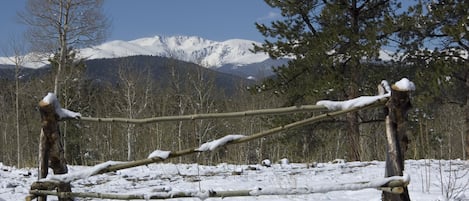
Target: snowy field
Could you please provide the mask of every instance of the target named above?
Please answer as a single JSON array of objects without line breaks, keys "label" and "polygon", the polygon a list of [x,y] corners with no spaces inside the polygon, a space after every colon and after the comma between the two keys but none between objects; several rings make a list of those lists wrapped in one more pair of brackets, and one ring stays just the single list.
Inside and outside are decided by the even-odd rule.
[{"label": "snowy field", "polygon": [[[72,192],[90,192],[136,194],[149,194],[157,192],[172,191],[242,190],[250,190],[260,188],[314,188],[328,186],[340,183],[349,183],[382,179],[384,174],[384,162],[380,161],[364,162],[318,163],[312,168],[305,164],[294,163],[288,164],[273,164],[270,168],[259,165],[243,165],[221,164],[214,166],[206,166],[194,164],[153,164],[90,177],[72,182]],[[454,200],[469,201],[469,161],[454,160],[450,161],[428,160],[408,160],[405,165],[407,174],[411,177],[409,188],[411,200],[418,201]],[[365,189],[353,191],[339,191],[323,193],[291,195],[276,195],[244,197],[214,198],[207,198],[206,200],[310,200],[362,201],[364,200],[375,201],[381,200],[381,191],[373,189]],[[31,184],[37,177],[37,169],[18,169],[0,164],[0,201],[24,200]],[[69,166],[69,172],[76,172],[85,170],[90,167],[78,166]],[[198,198],[178,198],[173,200],[201,200]],[[100,199],[78,198],[75,200],[102,200]],[[47,200],[57,200],[56,196],[49,196]]]}]

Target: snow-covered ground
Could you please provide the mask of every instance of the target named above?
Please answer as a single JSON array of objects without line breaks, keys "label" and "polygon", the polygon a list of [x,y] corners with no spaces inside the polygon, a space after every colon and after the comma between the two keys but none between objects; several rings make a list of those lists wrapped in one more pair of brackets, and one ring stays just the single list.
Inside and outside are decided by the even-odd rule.
[{"label": "snow-covered ground", "polygon": [[[349,183],[382,179],[384,174],[384,162],[380,161],[360,162],[345,162],[340,163],[317,163],[314,168],[310,165],[297,163],[285,164],[274,164],[270,167],[258,165],[244,165],[222,164],[214,166],[208,166],[193,164],[153,164],[90,177],[72,182],[72,192],[90,192],[136,194],[149,194],[165,191],[250,190],[260,188],[312,188],[341,183]],[[469,161],[453,160],[408,160],[405,165],[407,174],[411,177],[409,188],[411,200],[418,201],[456,200],[463,201],[469,200]],[[0,164],[0,201],[24,200],[31,184],[37,179],[37,170],[33,168],[18,169]],[[373,189],[364,189],[355,191],[339,191],[324,193],[293,195],[276,195],[244,197],[229,197],[222,200],[326,200],[349,201],[362,200],[377,201],[381,200],[381,191]],[[69,166],[69,172],[83,171],[91,167],[79,166]],[[179,198],[174,200],[200,200],[197,198]],[[56,200],[55,196],[48,196],[49,200]],[[77,200],[101,200],[93,199],[77,198]],[[207,200],[221,200],[221,198],[207,198]]]}]

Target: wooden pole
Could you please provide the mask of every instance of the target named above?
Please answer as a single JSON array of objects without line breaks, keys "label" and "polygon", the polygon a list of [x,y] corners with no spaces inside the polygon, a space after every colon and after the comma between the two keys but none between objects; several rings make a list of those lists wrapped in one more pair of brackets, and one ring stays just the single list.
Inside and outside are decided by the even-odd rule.
[{"label": "wooden pole", "polygon": [[[386,127],[387,150],[386,157],[386,162],[385,177],[398,176],[403,176],[405,156],[405,151],[406,153],[408,143],[406,123],[407,119],[407,112],[411,107],[408,89],[399,89],[395,84],[391,88],[391,97],[386,105],[388,109],[388,114],[385,119]],[[410,201],[410,199],[407,187],[404,187],[404,192],[401,194],[394,194],[384,191],[383,190],[382,199],[384,201]]]},{"label": "wooden pole", "polygon": [[170,116],[156,117],[140,119],[118,118],[107,118],[85,117],[80,117],[79,120],[83,121],[98,122],[102,122],[115,123],[120,122],[120,123],[143,124],[160,122],[179,121],[184,121],[205,119],[224,118],[235,118],[252,116],[269,115],[276,115],[304,112],[327,111],[327,108],[323,106],[313,105],[302,105],[300,106],[295,106],[279,108],[268,109],[252,110],[237,112],[215,113],[200,114],[196,114],[176,116]]},{"label": "wooden pole", "polygon": [[[64,154],[63,146],[61,140],[61,135],[58,122],[59,118],[55,110],[54,103],[50,103],[43,101],[39,101],[39,109],[41,116],[42,129],[41,129],[39,150],[39,179],[47,177],[48,173],[48,167],[52,168],[54,174],[66,174],[68,171]],[[69,183],[57,185],[57,192],[71,192],[71,187]],[[64,201],[73,200],[70,198],[63,198],[59,197],[59,201]],[[42,196],[37,199],[46,201],[46,196]]]}]

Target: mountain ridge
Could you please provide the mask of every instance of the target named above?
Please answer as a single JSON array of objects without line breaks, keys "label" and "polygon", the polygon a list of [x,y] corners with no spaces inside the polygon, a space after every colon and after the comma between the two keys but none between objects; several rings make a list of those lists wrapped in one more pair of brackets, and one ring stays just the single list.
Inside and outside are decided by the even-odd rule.
[{"label": "mountain ridge", "polygon": [[165,36],[155,35],[157,36],[141,38],[129,41],[116,40],[107,42],[90,48],[85,48],[80,50],[80,55],[84,58],[90,59],[123,57],[140,55],[157,56],[167,57],[197,64],[205,67],[216,68],[228,64],[239,65],[243,65],[261,62],[269,59],[269,55],[262,53],[254,53],[249,50],[253,48],[253,44],[259,44],[258,42],[241,39],[232,39],[219,42],[210,40],[195,36]]},{"label": "mountain ridge", "polygon": [[[110,41],[94,46],[77,50],[79,57],[89,60],[93,59],[114,58],[142,55],[149,56],[158,56],[170,58],[193,63],[209,68],[217,68],[229,64],[240,66],[249,64],[262,62],[269,59],[268,55],[264,53],[252,53],[253,44],[261,45],[258,42],[244,39],[231,39],[223,41],[215,41],[206,39],[196,36],[163,36],[157,35],[152,37],[146,37],[128,41],[118,40]],[[23,58],[35,58],[34,61],[24,62],[23,66],[30,68],[39,68],[46,65],[47,58],[37,59],[33,53],[29,53]],[[0,64],[13,65],[14,58],[12,57],[0,57]]]},{"label": "mountain ridge", "polygon": [[[252,53],[253,44],[261,45],[258,42],[244,39],[231,39],[223,41],[215,41],[196,36],[164,36],[156,35],[152,37],[146,37],[128,41],[118,40],[109,41],[92,47],[77,50],[79,57],[88,60],[100,59],[121,58],[140,55],[164,57],[183,61],[196,64],[207,68],[211,68],[226,73],[230,73],[252,79],[261,79],[264,77],[272,75],[272,70],[270,64],[276,64],[273,66],[278,66],[286,63],[286,60],[274,60],[264,53]],[[25,62],[22,66],[35,69],[44,67],[48,64],[47,59],[42,59],[45,61],[39,62]],[[6,65],[13,65],[11,57],[0,57],[0,64]],[[34,54],[28,54],[25,58],[34,58]]]}]

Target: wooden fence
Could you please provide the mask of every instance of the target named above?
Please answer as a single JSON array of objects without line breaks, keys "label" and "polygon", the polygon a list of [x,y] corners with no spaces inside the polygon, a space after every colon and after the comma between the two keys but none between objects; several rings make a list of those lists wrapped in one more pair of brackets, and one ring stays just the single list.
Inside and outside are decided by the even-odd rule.
[{"label": "wooden fence", "polygon": [[[402,201],[410,200],[407,187],[409,180],[403,176],[404,164],[404,155],[407,145],[405,127],[407,111],[410,107],[409,89],[396,84],[390,88],[386,86],[388,94],[372,97],[360,97],[354,100],[330,103],[348,106],[336,111],[331,111],[331,104],[306,105],[280,108],[227,113],[205,114],[198,114],[179,116],[156,117],[145,119],[103,118],[82,117],[77,113],[61,108],[54,94],[49,94],[39,103],[42,125],[40,137],[39,172],[39,180],[31,185],[30,195],[25,200],[39,199],[37,200],[46,200],[48,195],[58,196],[59,200],[71,200],[75,197],[86,197],[120,199],[165,199],[170,195],[149,197],[121,195],[110,195],[99,193],[77,193],[71,191],[70,182],[80,179],[85,179],[79,174],[68,173],[60,138],[59,121],[70,119],[78,119],[82,121],[107,122],[118,122],[134,124],[142,124],[158,122],[220,118],[234,118],[264,115],[276,115],[303,112],[323,111],[323,114],[263,131],[247,136],[239,136],[223,139],[223,143],[210,146],[224,146],[242,143],[268,136],[286,130],[300,127],[348,113],[366,109],[387,106],[388,112],[386,119],[386,136],[387,140],[386,167],[385,177],[390,179],[378,184],[371,185],[355,184],[348,184],[358,189],[367,188],[375,188],[383,190],[383,200]],[[200,149],[203,146],[182,150],[167,152],[165,156],[159,155],[150,158],[133,161],[116,163],[108,163],[97,165],[92,172],[87,173],[86,176],[91,176],[138,166],[161,162],[168,159],[211,150],[213,149]],[[270,194],[262,191],[255,192],[251,191],[220,191],[218,192],[208,192],[202,197],[218,197],[263,195]],[[170,197],[196,197],[202,194],[192,192],[178,192]],[[54,175],[53,179],[46,179],[48,167],[52,168]],[[299,194],[314,193],[318,190],[300,191],[286,191]],[[337,190],[347,190],[343,188],[333,188]]]}]

